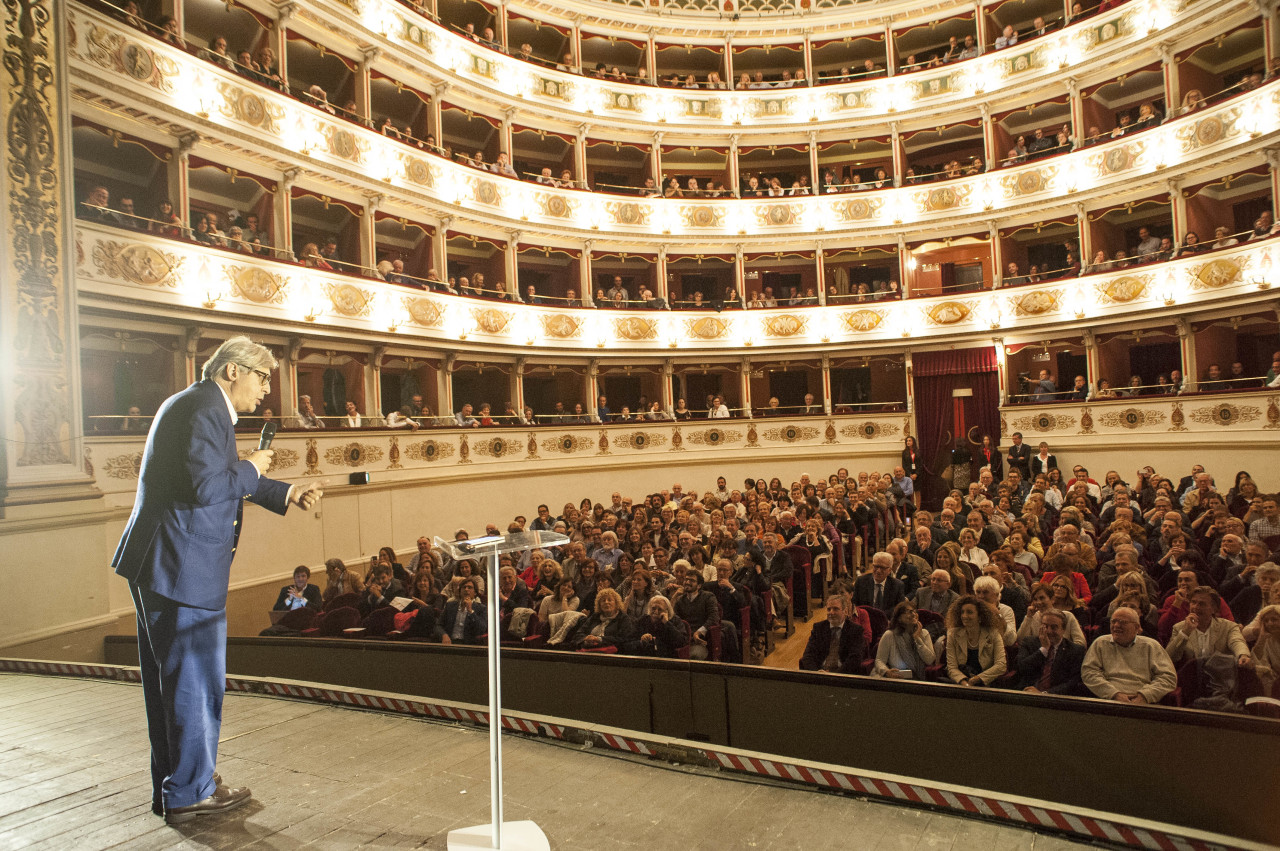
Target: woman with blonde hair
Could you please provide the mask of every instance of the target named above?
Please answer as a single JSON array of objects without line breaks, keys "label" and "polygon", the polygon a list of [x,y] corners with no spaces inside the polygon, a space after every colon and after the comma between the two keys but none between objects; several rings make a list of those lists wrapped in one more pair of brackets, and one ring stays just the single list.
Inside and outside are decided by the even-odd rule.
[{"label": "woman with blonde hair", "polygon": [[966,594],[953,603],[946,616],[947,632],[947,675],[954,683],[969,686],[988,686],[1006,672],[1007,666],[1004,647],[1005,623],[996,610],[971,594]]},{"label": "woman with blonde hair", "polygon": [[952,589],[961,595],[968,594],[974,577],[972,571],[962,561],[960,545],[953,541],[948,541],[941,546],[935,554],[934,561],[934,569],[944,569],[952,576]]},{"label": "woman with blonde hair", "polygon": [[[1045,583],[1035,583],[1032,588],[1027,613],[1017,633],[1018,641],[1038,637],[1041,623],[1041,614],[1046,610],[1054,608],[1052,604],[1052,590]],[[1074,614],[1069,611],[1063,611],[1062,614],[1066,622],[1064,632],[1067,640],[1082,646],[1087,646],[1087,639]]]},{"label": "woman with blonde hair", "polygon": [[1252,650],[1255,672],[1262,685],[1263,694],[1270,697],[1280,673],[1280,605],[1272,604],[1262,609],[1258,616],[1261,628],[1259,637]]},{"label": "woman with blonde hair", "polygon": [[634,619],[638,620],[648,614],[650,601],[656,596],[661,596],[655,592],[652,575],[645,568],[637,568],[630,574],[630,581],[626,589],[628,592],[622,604],[622,610]]}]

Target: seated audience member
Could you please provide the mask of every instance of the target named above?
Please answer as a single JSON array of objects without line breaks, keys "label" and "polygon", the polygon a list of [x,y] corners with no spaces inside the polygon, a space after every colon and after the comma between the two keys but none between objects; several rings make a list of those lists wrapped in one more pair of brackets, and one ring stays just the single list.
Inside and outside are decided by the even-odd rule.
[{"label": "seated audience member", "polygon": [[965,595],[955,602],[947,614],[946,665],[947,676],[954,683],[969,686],[988,686],[1006,672],[1007,666],[1004,645],[1005,625],[997,611],[972,595]]},{"label": "seated audience member", "polygon": [[[1031,596],[1026,615],[1018,631],[1018,640],[1024,640],[1038,636],[1041,623],[1041,614],[1052,608],[1052,590],[1042,583],[1036,583],[1031,590]],[[1083,647],[1087,644],[1086,638],[1074,614],[1070,611],[1062,612],[1065,622],[1064,628],[1066,637],[1071,641]]]},{"label": "seated audience member", "polygon": [[878,552],[873,555],[871,572],[860,577],[854,582],[853,605],[876,608],[888,615],[898,603],[904,600],[906,595],[902,582],[892,575],[893,565],[893,556],[886,552]]},{"label": "seated audience member", "polygon": [[850,620],[848,607],[844,596],[836,594],[826,598],[827,619],[814,624],[798,667],[803,670],[818,670],[851,674],[860,673],[867,643],[861,626],[855,621]]},{"label": "seated audience member", "polygon": [[[1143,635],[1158,638],[1159,611],[1151,601],[1148,589],[1140,571],[1131,571],[1120,576],[1115,583],[1115,596],[1106,604],[1105,615],[1109,619],[1119,607],[1126,606],[1139,613]],[[1095,610],[1095,618],[1101,617],[1105,612],[1100,608]]]},{"label": "seated audience member", "polygon": [[1250,623],[1268,602],[1272,595],[1272,590],[1280,581],[1280,566],[1272,562],[1265,562],[1252,571],[1254,581],[1250,584],[1248,574],[1249,567],[1244,568],[1240,575],[1244,580],[1244,587],[1234,595],[1230,603],[1230,607],[1237,623]]},{"label": "seated audience member", "polygon": [[1151,704],[1158,703],[1177,686],[1177,675],[1173,664],[1163,647],[1153,639],[1139,635],[1140,625],[1138,613],[1126,607],[1116,609],[1111,619],[1110,634],[1099,637],[1089,648],[1081,668],[1082,681],[1095,697],[1128,703]]},{"label": "seated audience member", "polygon": [[1194,660],[1203,660],[1210,655],[1224,653],[1231,655],[1240,667],[1252,667],[1253,659],[1236,623],[1216,616],[1221,601],[1216,591],[1202,585],[1189,593],[1190,610],[1186,617],[1173,628],[1172,636],[1165,650],[1175,666]]},{"label": "seated audience member", "polygon": [[929,575],[928,585],[915,591],[914,600],[915,608],[928,610],[944,616],[959,596],[951,587],[952,581],[951,574],[943,569],[935,569]]},{"label": "seated audience member", "polygon": [[479,428],[481,424],[480,420],[473,416],[473,406],[469,403],[464,403],[461,409],[455,416],[455,424],[459,427]]},{"label": "seated audience member", "polygon": [[1040,625],[1036,637],[1024,639],[1019,646],[1016,664],[1017,676],[1016,687],[1030,693],[1079,695],[1085,692],[1080,670],[1086,653],[1085,646],[1065,639],[1066,615],[1054,609],[1047,609],[1040,613]]},{"label": "seated audience member", "polygon": [[349,571],[341,559],[332,558],[325,561],[326,574],[326,585],[322,597],[323,604],[327,604],[334,598],[348,593],[361,594],[364,589],[364,583],[360,576],[354,571]]},{"label": "seated audience member", "polygon": [[345,404],[345,415],[342,420],[342,426],[346,428],[359,428],[365,423],[355,403],[348,400]]},{"label": "seated audience member", "polygon": [[309,582],[311,574],[310,569],[304,565],[299,565],[294,571],[292,584],[282,587],[273,608],[276,611],[286,611],[308,607],[318,609],[322,608],[322,599],[320,589],[315,585]]},{"label": "seated audience member", "polygon": [[323,428],[323,424],[316,414],[309,395],[303,395],[299,397],[298,407],[298,411],[295,416],[293,425],[295,428],[312,429],[316,429]]},{"label": "seated audience member", "polygon": [[[1161,609],[1158,625],[1158,639],[1162,645],[1167,645],[1172,637],[1174,627],[1189,615],[1191,593],[1200,586],[1199,577],[1194,569],[1180,569],[1177,574],[1177,584],[1172,594],[1169,595]],[[1217,616],[1234,621],[1234,615],[1224,601],[1219,600]]]},{"label": "seated audience member", "polygon": [[481,643],[482,637],[487,634],[487,615],[484,603],[479,600],[476,582],[471,578],[466,578],[459,583],[459,597],[446,602],[440,624],[442,631],[441,641],[445,644],[461,643],[466,644],[474,644]]},{"label": "seated audience member", "polygon": [[394,598],[401,595],[403,588],[399,581],[395,579],[391,565],[385,562],[380,562],[371,569],[359,607],[362,615],[366,616],[371,612],[379,608],[389,606]]},{"label": "seated audience member", "polygon": [[413,417],[413,411],[411,407],[406,405],[397,410],[392,410],[386,416],[384,425],[388,428],[408,428],[415,431],[420,427],[417,421]]},{"label": "seated audience member", "polygon": [[600,576],[606,583],[606,587],[599,587],[595,594],[594,611],[576,623],[565,642],[566,646],[572,649],[589,649],[607,646],[615,647],[620,652],[629,652],[637,636],[635,621],[622,610],[622,597],[612,588],[607,586],[607,577]]},{"label": "seated audience member", "polygon": [[[720,609],[715,595],[703,589],[703,578],[697,571],[688,570],[686,562],[686,571],[683,577],[669,586],[671,599],[676,616],[688,623],[692,629],[690,659],[710,659],[710,631],[717,626],[721,627],[722,652],[727,639]],[[677,566],[681,564],[681,560],[676,562]]]},{"label": "seated audience member", "polygon": [[505,566],[499,569],[497,604],[499,608],[499,619],[504,620],[508,619],[517,608],[534,608],[534,603],[529,589],[525,583],[518,575],[514,567]]},{"label": "seated audience member", "polygon": [[895,607],[889,619],[891,627],[882,636],[878,644],[873,675],[889,678],[923,680],[928,666],[932,665],[936,657],[933,636],[921,625],[916,608],[909,601],[903,601]]},{"label": "seated audience member", "polygon": [[539,617],[544,621],[548,621],[553,614],[571,611],[578,611],[580,607],[575,584],[572,578],[564,577],[559,584],[555,594],[543,597],[538,607]]},{"label": "seated audience member", "polygon": [[638,655],[665,658],[678,658],[680,649],[689,645],[688,627],[684,621],[674,616],[670,600],[656,594],[649,600],[646,614],[637,621],[636,630],[639,635],[633,651]]},{"label": "seated audience member", "polygon": [[975,580],[973,588],[973,595],[995,611],[1003,621],[1005,625],[1003,640],[1006,647],[1013,647],[1017,642],[1017,631],[1015,615],[1012,608],[1000,601],[1001,586],[998,580],[990,576],[982,575]]},{"label": "seated audience member", "polygon": [[1259,634],[1252,650],[1255,673],[1262,686],[1262,694],[1275,696],[1277,679],[1280,675],[1280,605],[1272,604],[1263,609],[1259,614]]}]

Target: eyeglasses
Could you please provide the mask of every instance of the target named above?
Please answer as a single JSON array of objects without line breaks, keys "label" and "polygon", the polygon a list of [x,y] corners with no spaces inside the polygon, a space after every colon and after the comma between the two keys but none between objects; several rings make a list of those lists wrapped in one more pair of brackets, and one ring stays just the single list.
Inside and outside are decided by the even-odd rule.
[{"label": "eyeglasses", "polygon": [[243,364],[237,364],[247,370],[248,370],[257,376],[262,386],[268,388],[270,387],[271,377],[269,373]]}]

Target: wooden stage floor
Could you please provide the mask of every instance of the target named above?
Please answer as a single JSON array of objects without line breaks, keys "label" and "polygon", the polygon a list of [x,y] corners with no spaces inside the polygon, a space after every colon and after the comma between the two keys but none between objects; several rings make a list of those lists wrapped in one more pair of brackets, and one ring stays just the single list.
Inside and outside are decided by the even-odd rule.
[{"label": "wooden stage floor", "polygon": [[[256,799],[242,809],[172,828],[150,813],[148,754],[141,688],[124,683],[0,674],[0,849],[259,849],[444,848],[448,830],[488,821],[488,745],[485,731],[408,718],[244,694],[227,694],[218,769],[231,785],[250,785]],[[557,849],[824,849],[962,849],[1055,851],[1083,846],[1058,837],[944,814],[723,776],[707,769],[678,767],[548,742],[505,737],[506,819],[534,819]]]}]

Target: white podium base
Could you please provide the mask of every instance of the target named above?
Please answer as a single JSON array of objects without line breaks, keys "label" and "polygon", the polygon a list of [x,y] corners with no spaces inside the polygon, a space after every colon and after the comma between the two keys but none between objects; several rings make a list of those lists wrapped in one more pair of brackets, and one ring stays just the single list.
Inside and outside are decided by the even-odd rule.
[{"label": "white podium base", "polygon": [[492,843],[492,826],[488,824],[458,829],[449,832],[447,839],[447,851],[479,851],[483,848],[487,851],[550,851],[549,839],[533,821],[526,820],[514,822],[503,822],[501,832],[502,844],[500,849],[495,849]]}]

